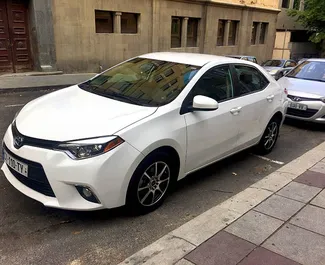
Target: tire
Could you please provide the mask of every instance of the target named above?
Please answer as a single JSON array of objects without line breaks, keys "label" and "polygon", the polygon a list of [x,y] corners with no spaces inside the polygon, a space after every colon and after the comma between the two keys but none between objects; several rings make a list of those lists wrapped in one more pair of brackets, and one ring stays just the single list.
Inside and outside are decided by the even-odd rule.
[{"label": "tire", "polygon": [[271,152],[273,149],[275,145],[279,135],[279,131],[281,122],[279,119],[273,118],[272,118],[270,122],[268,124],[259,143],[257,144],[256,149],[256,153],[261,155],[265,155]]},{"label": "tire", "polygon": [[169,192],[176,181],[177,169],[170,157],[167,153],[158,151],[150,154],[142,161],[135,171],[131,179],[128,189],[126,201],[126,209],[133,215],[145,214],[155,210],[162,205]]}]

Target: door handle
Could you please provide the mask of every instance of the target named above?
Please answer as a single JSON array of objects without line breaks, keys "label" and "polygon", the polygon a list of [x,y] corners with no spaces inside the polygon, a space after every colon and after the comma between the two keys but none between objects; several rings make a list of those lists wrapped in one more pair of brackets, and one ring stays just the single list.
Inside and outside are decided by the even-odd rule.
[{"label": "door handle", "polygon": [[266,97],[267,101],[272,102],[275,96],[274,95],[270,95]]},{"label": "door handle", "polygon": [[238,107],[234,108],[230,110],[231,114],[236,115],[238,115],[241,110],[242,107]]}]

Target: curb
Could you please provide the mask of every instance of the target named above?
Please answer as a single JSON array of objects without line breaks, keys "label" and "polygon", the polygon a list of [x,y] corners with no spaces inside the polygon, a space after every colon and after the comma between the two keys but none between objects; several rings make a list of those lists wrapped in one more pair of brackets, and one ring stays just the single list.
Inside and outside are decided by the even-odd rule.
[{"label": "curb", "polygon": [[242,216],[247,212],[278,191],[307,170],[320,161],[325,158],[325,141],[323,143],[305,153],[249,187],[241,192],[205,212],[167,234],[153,243],[134,254],[123,261],[119,265],[155,264],[159,265],[186,264],[192,264],[181,259],[201,244]]},{"label": "curb", "polygon": [[75,84],[66,84],[64,85],[55,85],[49,86],[31,87],[27,87],[9,88],[0,88],[0,94],[5,94],[22,92],[35,91],[40,91],[53,90],[57,90],[68,87],[73,85]]}]

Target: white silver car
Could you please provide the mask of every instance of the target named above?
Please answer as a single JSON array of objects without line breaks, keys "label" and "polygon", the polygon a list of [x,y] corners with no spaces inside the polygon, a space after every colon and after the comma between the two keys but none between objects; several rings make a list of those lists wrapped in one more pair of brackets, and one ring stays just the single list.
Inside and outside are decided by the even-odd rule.
[{"label": "white silver car", "polygon": [[325,123],[325,59],[308,59],[288,73],[285,77],[281,78],[278,82],[288,90],[288,96],[289,100],[287,112],[287,117],[302,120],[320,123]]},{"label": "white silver car", "polygon": [[253,63],[235,59],[210,55],[178,53],[152,53],[128,60],[96,76],[88,81],[47,95],[30,102],[22,109],[8,129],[3,139],[4,157],[3,172],[11,184],[21,192],[47,206],[75,210],[92,210],[118,207],[126,204],[133,211],[143,213],[154,210],[161,204],[174,183],[190,173],[251,146],[256,146],[260,153],[270,153],[276,142],[280,127],[284,118],[287,99],[283,88],[261,67]]}]

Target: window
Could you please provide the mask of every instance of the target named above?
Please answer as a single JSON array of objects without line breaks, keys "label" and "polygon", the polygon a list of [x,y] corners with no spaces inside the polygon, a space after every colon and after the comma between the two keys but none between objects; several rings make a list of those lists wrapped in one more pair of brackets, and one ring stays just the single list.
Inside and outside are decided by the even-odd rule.
[{"label": "window", "polygon": [[290,0],[283,0],[282,3],[282,8],[289,8],[289,4]]},{"label": "window", "polygon": [[125,102],[132,104],[148,106],[161,106],[167,104],[176,98],[195,75],[199,71],[200,67],[185,64],[169,62],[157,60],[141,58],[141,60],[136,58],[118,65],[87,81],[78,85],[81,89],[101,96]]},{"label": "window", "polygon": [[188,22],[187,31],[187,47],[197,47],[197,41],[198,29],[199,19],[193,18],[189,18]]},{"label": "window", "polygon": [[202,76],[194,86],[192,91],[193,97],[197,95],[201,95],[209,97],[214,99],[219,102],[224,101],[228,99],[233,98],[234,95],[231,75],[230,71],[229,66],[218,66],[210,69]]},{"label": "window", "polygon": [[171,48],[174,48],[181,47],[181,36],[182,22],[182,18],[178,17],[172,17],[171,32]]},{"label": "window", "polygon": [[132,34],[136,34],[138,31],[138,16],[140,15],[133,13],[122,13],[121,18],[121,33]]},{"label": "window", "polygon": [[302,0],[294,0],[293,9],[299,10],[300,8],[300,1]]},{"label": "window", "polygon": [[256,43],[256,39],[257,33],[258,22],[253,22],[252,30],[251,43],[253,45],[257,44]]},{"label": "window", "polygon": [[112,12],[108,11],[95,10],[95,19],[96,33],[113,33],[113,16]]},{"label": "window", "polygon": [[224,36],[226,20],[219,20],[218,23],[217,41],[217,46],[223,46],[224,40]]},{"label": "window", "polygon": [[231,21],[230,24],[229,30],[228,45],[231,46],[236,45],[236,41],[237,31],[238,21]]},{"label": "window", "polygon": [[288,77],[293,77],[291,78],[310,80],[321,82],[325,82],[325,63],[321,61],[305,61],[292,70],[287,76]]},{"label": "window", "polygon": [[267,35],[268,23],[261,23],[261,28],[259,40],[259,44],[263,44],[265,43],[266,35]]},{"label": "window", "polygon": [[235,71],[237,75],[238,79],[238,85],[239,90],[238,92],[239,96],[245,95],[248,94],[262,90],[269,84],[269,82],[263,74],[256,69],[252,67],[245,66],[239,65],[235,65]]}]

